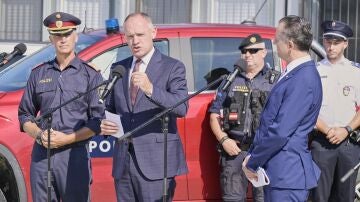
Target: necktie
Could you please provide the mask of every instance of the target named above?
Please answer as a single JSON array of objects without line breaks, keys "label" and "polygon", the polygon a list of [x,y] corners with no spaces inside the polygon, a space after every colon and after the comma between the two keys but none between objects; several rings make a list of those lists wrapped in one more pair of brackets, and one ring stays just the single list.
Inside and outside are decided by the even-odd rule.
[{"label": "necktie", "polygon": [[[135,87],[131,81],[130,83],[130,90],[131,102],[133,106],[134,104],[136,99],[137,93],[139,89],[140,88],[136,86]],[[140,67],[141,61],[141,59],[137,59],[135,63],[135,65],[132,72],[135,73],[133,72],[138,72]]]}]

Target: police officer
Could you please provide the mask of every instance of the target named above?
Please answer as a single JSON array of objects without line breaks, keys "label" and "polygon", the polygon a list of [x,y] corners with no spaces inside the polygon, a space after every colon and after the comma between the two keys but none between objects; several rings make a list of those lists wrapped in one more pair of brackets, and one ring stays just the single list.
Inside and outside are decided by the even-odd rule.
[{"label": "police officer", "polygon": [[360,114],[359,110],[360,102],[360,71],[358,64],[350,61],[344,57],[344,52],[348,45],[348,38],[353,36],[353,30],[346,24],[339,21],[326,21],[322,23],[323,35],[323,44],[327,53],[327,57],[318,63],[318,71],[321,77],[323,92],[323,98],[320,113],[316,125],[316,129],[311,146],[313,158],[321,170],[321,175],[318,183],[318,187],[313,190],[312,199],[313,202],[323,202],[328,201],[347,202],[354,201],[356,174],[354,174],[345,182],[341,184],[340,180],[345,174],[359,162],[360,156],[360,144],[348,136],[356,129],[360,126]]},{"label": "police officer", "polygon": [[36,140],[33,146],[30,173],[31,186],[33,202],[47,201],[47,136],[51,135],[50,147],[51,151],[51,189],[51,201],[79,202],[90,201],[91,170],[88,143],[92,136],[100,132],[100,120],[104,113],[104,106],[98,103],[99,96],[96,90],[70,103],[52,113],[51,134],[47,133],[45,121],[36,124],[33,120],[39,114],[46,113],[49,109],[53,108],[78,95],[102,83],[102,75],[77,57],[75,53],[75,44],[78,39],[75,27],[82,22],[76,17],[67,13],[57,12],[47,17],[43,22],[50,34],[50,41],[55,46],[56,57],[52,60],[40,65],[32,70],[19,107],[19,118],[21,130]]},{"label": "police officer", "polygon": [[[253,136],[259,122],[259,117],[266,100],[267,93],[270,91],[273,85],[279,77],[279,73],[268,68],[265,64],[264,59],[267,53],[264,42],[260,35],[256,34],[251,34],[242,41],[239,47],[241,54],[241,59],[234,67],[242,69],[228,89],[223,89],[223,85],[220,85],[216,98],[213,102],[209,110],[210,114],[210,125],[215,136],[219,142],[219,148],[222,168],[220,178],[223,201],[245,201],[248,182],[245,175],[241,169],[243,160],[247,153],[247,150],[253,139]],[[255,202],[263,201],[263,192],[262,188],[253,188],[253,197]]]}]

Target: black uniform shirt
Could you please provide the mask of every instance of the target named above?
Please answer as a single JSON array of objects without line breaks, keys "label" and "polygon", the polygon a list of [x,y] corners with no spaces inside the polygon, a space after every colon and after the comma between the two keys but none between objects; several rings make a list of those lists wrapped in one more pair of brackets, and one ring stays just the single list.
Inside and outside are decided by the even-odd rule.
[{"label": "black uniform shirt", "polygon": [[[22,127],[25,122],[33,120],[40,111],[40,115],[74,97],[100,84],[103,80],[102,75],[77,57],[75,57],[67,67],[62,72],[60,69],[56,59],[43,64],[33,69],[24,92],[19,108],[18,112],[21,129],[23,131]],[[55,111],[52,116],[52,129],[67,133],[71,133],[83,127],[87,127],[96,133],[100,133],[100,120],[104,115],[104,105],[98,104],[99,96],[97,90],[93,90],[90,94],[83,96]],[[38,125],[44,130],[47,125],[43,122]]]}]

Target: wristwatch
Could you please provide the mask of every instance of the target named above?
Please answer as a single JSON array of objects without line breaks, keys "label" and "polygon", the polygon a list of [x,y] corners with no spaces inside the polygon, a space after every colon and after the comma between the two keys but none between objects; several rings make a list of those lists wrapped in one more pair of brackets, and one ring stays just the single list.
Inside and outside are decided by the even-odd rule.
[{"label": "wristwatch", "polygon": [[344,127],[348,133],[349,134],[351,134],[353,131],[353,129],[348,125]]}]

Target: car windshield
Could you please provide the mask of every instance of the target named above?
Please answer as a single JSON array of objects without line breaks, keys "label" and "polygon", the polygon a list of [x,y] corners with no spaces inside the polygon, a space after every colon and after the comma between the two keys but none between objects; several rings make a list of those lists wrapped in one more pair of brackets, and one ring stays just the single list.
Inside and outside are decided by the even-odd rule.
[{"label": "car windshield", "polygon": [[[39,51],[35,53],[12,65],[0,72],[0,92],[15,91],[24,88],[30,75],[32,69],[37,66],[47,61],[52,60],[55,56],[55,50],[53,45],[47,45]],[[75,48],[77,53],[81,52],[84,49],[100,40],[105,37],[100,36],[84,34],[79,34],[79,39],[77,43]]]}]

